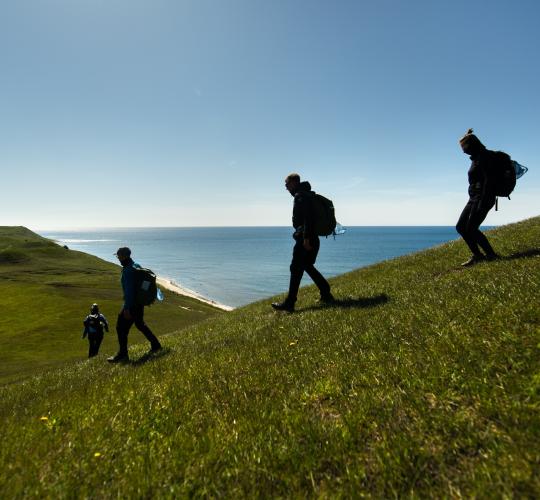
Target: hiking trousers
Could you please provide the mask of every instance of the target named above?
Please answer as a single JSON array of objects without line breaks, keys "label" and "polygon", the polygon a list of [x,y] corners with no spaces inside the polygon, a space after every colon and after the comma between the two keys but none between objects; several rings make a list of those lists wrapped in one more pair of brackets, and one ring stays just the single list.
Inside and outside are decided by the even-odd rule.
[{"label": "hiking trousers", "polygon": [[89,358],[93,357],[97,355],[104,336],[103,332],[89,332],[88,334],[89,348],[89,352],[88,356]]},{"label": "hiking trousers", "polygon": [[118,316],[116,327],[119,345],[119,354],[124,355],[128,355],[128,336],[130,328],[134,325],[146,338],[150,343],[152,349],[158,349],[161,345],[159,341],[144,321],[144,306],[136,306],[130,310],[132,316],[129,320],[125,318],[122,311]]},{"label": "hiking trousers", "polygon": [[495,204],[495,197],[493,197],[481,204],[479,199],[474,198],[470,198],[463,210],[456,226],[456,230],[462,237],[472,252],[476,256],[481,256],[482,254],[479,247],[481,247],[488,256],[495,253],[487,238],[479,229],[480,226],[485,219],[488,213]]},{"label": "hiking trousers", "polygon": [[302,238],[296,240],[293,250],[293,256],[290,268],[290,282],[288,296],[286,301],[294,305],[296,301],[299,288],[304,271],[309,275],[318,288],[322,297],[327,297],[330,293],[330,285],[318,270],[314,266],[320,247],[320,241],[318,236],[310,239],[312,249],[308,252],[304,247]]}]

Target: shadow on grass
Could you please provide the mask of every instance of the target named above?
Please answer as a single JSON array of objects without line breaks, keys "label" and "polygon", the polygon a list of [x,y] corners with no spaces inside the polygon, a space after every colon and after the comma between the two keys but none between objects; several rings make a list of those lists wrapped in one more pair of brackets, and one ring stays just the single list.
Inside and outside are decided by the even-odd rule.
[{"label": "shadow on grass", "polygon": [[139,366],[158,359],[163,357],[167,355],[171,352],[171,348],[164,348],[159,351],[155,353],[149,352],[144,353],[141,357],[137,358],[138,359],[130,360],[130,366]]},{"label": "shadow on grass", "polygon": [[532,248],[521,252],[517,252],[501,258],[507,260],[511,260],[523,258],[533,257],[540,256],[540,248]]},{"label": "shadow on grass", "polygon": [[313,310],[336,308],[365,308],[378,306],[386,303],[389,301],[389,297],[385,293],[370,297],[365,297],[353,298],[351,297],[343,299],[337,299],[330,303],[320,303],[316,305],[296,310],[299,312]]}]

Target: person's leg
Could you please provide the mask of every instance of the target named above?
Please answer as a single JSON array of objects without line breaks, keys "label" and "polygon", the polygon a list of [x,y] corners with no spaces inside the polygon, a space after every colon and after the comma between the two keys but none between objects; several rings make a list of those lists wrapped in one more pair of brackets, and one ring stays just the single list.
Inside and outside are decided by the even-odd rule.
[{"label": "person's leg", "polygon": [[89,358],[96,356],[97,354],[98,347],[96,347],[97,341],[97,333],[90,333],[88,334],[89,344]]},{"label": "person's leg", "polygon": [[95,354],[96,356],[99,352],[100,346],[102,342],[103,338],[103,334],[102,332],[96,334],[95,343]]},{"label": "person's leg", "polygon": [[302,246],[302,242],[297,240],[293,248],[293,255],[290,267],[290,279],[288,295],[285,301],[279,303],[277,302],[271,304],[275,310],[293,312],[300,284],[304,270],[303,252],[305,251]]},{"label": "person's leg", "polygon": [[290,266],[290,280],[288,296],[285,302],[293,306],[297,299],[298,292],[305,267],[305,256],[306,252],[303,246],[303,241],[297,240],[293,249],[293,257]]},{"label": "person's leg", "polygon": [[94,353],[94,348],[93,344],[92,333],[88,333],[88,339],[89,347],[88,358],[90,358],[94,356],[93,351]]},{"label": "person's leg", "polygon": [[152,350],[157,350],[161,348],[161,344],[157,338],[146,324],[144,321],[144,306],[137,306],[132,312],[135,326],[146,338],[150,342]]},{"label": "person's leg", "polygon": [[469,200],[462,212],[456,225],[456,231],[460,234],[467,245],[475,257],[482,257],[482,254],[478,246],[477,241],[475,235],[471,234],[471,226],[469,222],[472,215],[475,209],[476,202]]},{"label": "person's leg", "polygon": [[494,198],[492,203],[491,201],[483,206],[476,206],[469,219],[469,225],[468,232],[477,245],[479,245],[484,251],[488,257],[494,257],[496,254],[486,236],[480,231],[479,227],[483,223],[489,212],[496,202]]},{"label": "person's leg", "polygon": [[128,334],[131,327],[133,323],[133,319],[128,320],[124,317],[123,312],[120,312],[117,319],[116,328],[118,338],[119,346],[119,356],[128,356]]},{"label": "person's leg", "polygon": [[331,298],[330,290],[330,286],[326,279],[322,275],[315,267],[314,264],[316,260],[320,246],[320,241],[318,237],[310,242],[312,247],[311,251],[306,251],[304,259],[305,263],[304,267],[305,271],[311,278],[318,288],[322,299],[325,300]]}]

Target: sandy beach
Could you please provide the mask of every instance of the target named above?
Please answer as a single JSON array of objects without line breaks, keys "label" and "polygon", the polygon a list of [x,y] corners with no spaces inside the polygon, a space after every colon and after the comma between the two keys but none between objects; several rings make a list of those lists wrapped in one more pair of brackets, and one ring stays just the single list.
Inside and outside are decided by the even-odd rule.
[{"label": "sandy beach", "polygon": [[204,297],[189,289],[182,287],[176,283],[172,280],[166,278],[158,277],[157,280],[157,284],[161,287],[176,294],[193,298],[200,301],[226,311],[230,311],[234,309],[234,308],[217,302]]}]

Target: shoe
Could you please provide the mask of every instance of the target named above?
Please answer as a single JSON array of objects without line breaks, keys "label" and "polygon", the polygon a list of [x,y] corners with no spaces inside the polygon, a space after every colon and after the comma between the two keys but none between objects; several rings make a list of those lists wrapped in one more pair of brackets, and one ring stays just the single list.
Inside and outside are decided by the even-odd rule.
[{"label": "shoe", "polygon": [[476,264],[485,260],[486,260],[486,257],[482,255],[472,255],[470,259],[466,261],[461,264],[462,267],[468,267]]},{"label": "shoe", "polygon": [[325,295],[321,295],[319,302],[327,304],[331,304],[331,303],[335,302],[335,299],[331,293],[329,291],[329,293]]},{"label": "shoe", "polygon": [[150,353],[154,353],[158,352],[162,350],[162,346],[160,344],[155,346],[154,347],[153,345],[149,351]]},{"label": "shoe", "polygon": [[128,354],[123,354],[119,353],[106,359],[110,363],[114,363],[125,362],[129,361],[129,357]]},{"label": "shoe", "polygon": [[497,260],[501,258],[499,254],[493,253],[494,254],[489,254],[485,256],[486,260],[491,261]]},{"label": "shoe", "polygon": [[294,304],[289,303],[291,302],[283,301],[285,302],[277,303],[278,302],[270,304],[274,310],[281,311],[285,311],[290,313],[294,312]]}]

